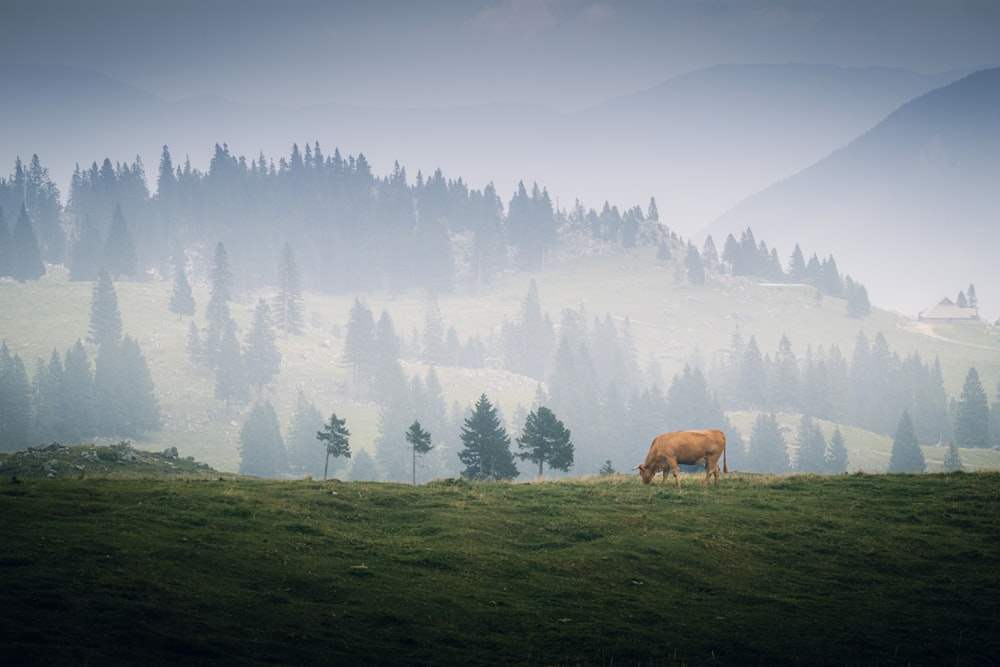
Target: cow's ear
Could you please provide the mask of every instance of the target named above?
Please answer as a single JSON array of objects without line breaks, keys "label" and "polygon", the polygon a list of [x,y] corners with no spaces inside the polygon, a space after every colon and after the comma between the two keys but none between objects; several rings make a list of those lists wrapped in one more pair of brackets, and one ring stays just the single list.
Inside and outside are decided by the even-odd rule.
[{"label": "cow's ear", "polygon": [[644,470],[644,464],[640,464],[636,466],[633,470]]}]

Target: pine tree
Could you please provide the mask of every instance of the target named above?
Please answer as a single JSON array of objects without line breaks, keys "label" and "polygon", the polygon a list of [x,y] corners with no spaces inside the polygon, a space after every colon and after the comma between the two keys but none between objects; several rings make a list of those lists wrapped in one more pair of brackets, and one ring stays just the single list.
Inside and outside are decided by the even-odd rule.
[{"label": "pine tree", "polygon": [[189,324],[186,347],[191,363],[197,366],[205,363],[204,353],[201,340],[200,333],[197,326],[192,319]]},{"label": "pine tree", "polygon": [[774,414],[760,413],[756,420],[751,435],[749,445],[749,462],[751,471],[779,474],[789,473],[790,467],[787,448],[778,423]]},{"label": "pine tree", "polygon": [[211,275],[211,288],[209,301],[206,307],[207,326],[202,347],[204,356],[209,366],[213,368],[216,364],[222,338],[229,327],[235,328],[235,324],[232,320],[229,305],[233,280],[233,276],[230,270],[228,256],[223,243],[219,242],[216,247]]},{"label": "pine tree", "polygon": [[174,313],[178,314],[178,320],[181,320],[184,315],[193,316],[195,312],[195,304],[192,289],[189,283],[182,263],[178,260],[175,272],[173,291],[169,303],[169,310]]},{"label": "pine tree", "polygon": [[227,410],[231,402],[242,400],[248,397],[248,383],[241,351],[235,333],[235,326],[231,320],[224,333],[220,342],[215,370],[215,385],[214,394],[217,399],[225,401]]},{"label": "pine tree", "polygon": [[838,426],[834,432],[830,441],[830,445],[826,460],[826,472],[830,474],[840,474],[846,472],[849,461],[848,452],[842,435]]},{"label": "pine tree", "polygon": [[240,474],[269,478],[280,477],[287,471],[287,462],[285,449],[276,412],[269,400],[255,405],[241,428],[240,441],[241,460],[239,470]]},{"label": "pine tree", "polygon": [[360,387],[371,374],[377,354],[375,348],[375,322],[371,311],[356,298],[350,312],[345,338],[343,356],[344,362],[352,367],[355,396],[357,398]]},{"label": "pine tree", "polygon": [[59,418],[61,385],[63,380],[63,368],[60,356],[54,348],[47,365],[42,357],[38,357],[32,388],[34,397],[33,422],[32,426],[33,440],[38,443],[47,443],[59,440],[58,423]]},{"label": "pine tree", "polygon": [[160,427],[160,414],[153,381],[146,361],[136,340],[127,335],[120,341],[110,341],[102,344],[95,364],[94,391],[100,435],[123,437],[137,437]]},{"label": "pine tree", "polygon": [[105,242],[102,265],[112,277],[118,279],[133,278],[137,276],[137,261],[135,247],[120,205],[117,205],[115,209]]},{"label": "pine tree", "polygon": [[296,401],[289,428],[288,434],[285,441],[288,453],[289,467],[294,474],[319,476],[321,468],[322,456],[316,445],[316,434],[323,425],[323,417],[315,405],[308,400],[301,389],[297,393]]},{"label": "pine tree", "polygon": [[255,308],[253,322],[247,336],[243,352],[244,364],[249,384],[256,388],[259,396],[265,386],[271,383],[280,371],[281,355],[276,345],[276,335],[272,326],[270,311],[270,307],[264,299],[260,298]]},{"label": "pine tree", "polygon": [[705,273],[700,254],[693,243],[689,243],[686,256],[684,261],[689,283],[695,286],[701,286],[705,284],[706,280]]},{"label": "pine tree", "polygon": [[979,304],[974,284],[970,284],[967,291],[968,307],[974,309],[978,315]]},{"label": "pine tree", "polygon": [[0,277],[5,277],[12,276],[13,272],[13,256],[12,239],[10,231],[7,226],[6,220],[2,206],[0,206]]},{"label": "pine tree", "polygon": [[808,415],[803,415],[800,423],[798,437],[798,450],[795,468],[797,472],[822,473],[827,469],[826,454],[826,442],[821,429],[815,421]]},{"label": "pine tree", "polygon": [[871,305],[866,288],[861,283],[856,283],[848,276],[845,280],[845,287],[847,302],[847,315],[861,320],[871,314]]},{"label": "pine tree", "polygon": [[278,325],[286,339],[291,334],[297,335],[302,333],[304,328],[301,283],[295,258],[290,245],[286,242],[282,248],[277,271],[277,286],[278,292],[275,298],[274,310]]},{"label": "pine tree", "polygon": [[512,479],[519,475],[510,448],[510,439],[500,420],[497,410],[491,404],[484,393],[476,403],[472,416],[466,418],[460,437],[465,447],[458,454],[460,460],[466,467],[461,475],[477,481]]},{"label": "pine tree", "polygon": [[787,272],[787,276],[790,283],[802,283],[806,277],[806,266],[803,254],[798,243],[796,244],[790,259]]},{"label": "pine tree", "polygon": [[94,383],[91,365],[82,342],[78,338],[76,342],[64,355],[63,381],[60,388],[60,417],[57,423],[57,429],[63,442],[79,443],[97,433],[97,415],[94,397]]},{"label": "pine tree", "polygon": [[517,439],[518,448],[526,451],[517,455],[522,460],[528,460],[538,464],[538,477],[543,476],[543,467],[547,463],[551,469],[567,472],[573,464],[574,447],[571,441],[571,433],[549,408],[543,406],[528,414],[525,423],[521,437]]},{"label": "pine tree", "polygon": [[24,448],[31,444],[31,386],[22,360],[17,354],[11,355],[5,341],[0,346],[0,451],[16,451]]},{"label": "pine tree", "polygon": [[122,322],[119,310],[116,292],[108,272],[101,268],[98,273],[97,279],[92,290],[89,329],[87,340],[99,346],[105,343],[116,343],[122,339]]},{"label": "pine tree", "polygon": [[[378,413],[377,422],[378,434],[375,439],[376,452],[375,457],[385,480],[403,483],[412,477],[407,470],[408,448],[405,439],[400,435],[406,432],[416,413],[412,396],[406,379],[400,370],[398,380],[392,385],[386,387],[380,395],[381,408]],[[420,384],[419,378],[413,378],[414,385]]]},{"label": "pine tree", "polygon": [[391,392],[393,387],[403,381],[403,372],[399,361],[401,344],[399,338],[396,334],[392,320],[387,311],[383,310],[375,327],[373,345],[374,352],[373,389],[376,395],[387,395]]},{"label": "pine tree", "polygon": [[88,215],[77,226],[78,237],[72,246],[70,256],[70,280],[75,281],[95,281],[102,262],[102,250],[103,244],[100,231]]},{"label": "pine tree", "polygon": [[410,446],[412,458],[412,484],[416,485],[416,478],[417,456],[426,454],[434,447],[431,443],[431,434],[422,428],[419,421],[415,420],[405,434],[405,439]]},{"label": "pine tree", "polygon": [[32,281],[41,278],[46,272],[37,238],[30,219],[23,203],[13,230],[11,247],[13,252],[11,277],[20,282]]},{"label": "pine tree", "polygon": [[943,461],[943,468],[945,472],[954,472],[963,470],[964,464],[959,449],[953,440],[949,445],[948,452]]},{"label": "pine tree", "polygon": [[784,412],[793,412],[798,408],[801,395],[800,386],[800,374],[798,360],[792,349],[791,343],[787,335],[783,334],[779,342],[778,350],[775,355],[773,366],[773,373],[767,384],[769,388],[768,404],[770,408]]},{"label": "pine tree", "polygon": [[751,408],[762,408],[766,405],[767,387],[766,373],[762,356],[754,335],[751,336],[742,355],[739,369],[738,392],[741,406]]},{"label": "pine tree", "polygon": [[912,420],[908,411],[904,411],[900,419],[894,438],[888,472],[893,473],[923,473],[926,469],[925,461],[914,431]]},{"label": "pine tree", "polygon": [[958,402],[955,420],[955,432],[954,437],[956,446],[963,448],[984,448],[989,446],[989,430],[990,416],[987,396],[980,381],[978,373],[974,366],[969,368],[960,398]]},{"label": "pine tree", "polygon": [[351,458],[351,454],[349,442],[350,431],[346,427],[346,420],[337,418],[336,413],[332,413],[328,424],[324,425],[323,429],[316,433],[316,438],[325,443],[326,455],[323,474],[323,479],[327,479],[329,460],[330,456]]}]

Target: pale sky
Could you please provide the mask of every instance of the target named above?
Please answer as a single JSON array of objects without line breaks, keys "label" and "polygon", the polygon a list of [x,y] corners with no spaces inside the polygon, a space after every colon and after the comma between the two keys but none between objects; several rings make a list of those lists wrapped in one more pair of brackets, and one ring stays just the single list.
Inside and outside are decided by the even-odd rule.
[{"label": "pale sky", "polygon": [[296,107],[328,102],[391,107],[433,107],[507,102],[541,104],[558,111],[577,111],[617,96],[649,88],[678,74],[722,63],[822,63],[849,66],[889,66],[929,72],[1000,64],[1000,3],[996,0],[676,0],[428,0],[365,0],[356,2],[285,0],[6,0],[0,13],[0,63],[63,63],[93,69],[170,100],[199,95],[217,95],[237,102],[279,104]]}]

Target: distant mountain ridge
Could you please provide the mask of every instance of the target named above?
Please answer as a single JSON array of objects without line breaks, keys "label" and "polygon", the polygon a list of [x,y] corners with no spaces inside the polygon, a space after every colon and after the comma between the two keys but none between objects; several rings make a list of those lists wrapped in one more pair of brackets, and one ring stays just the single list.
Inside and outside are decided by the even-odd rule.
[{"label": "distant mountain ridge", "polygon": [[[808,252],[833,253],[843,269],[868,286],[874,303],[913,312],[916,301],[895,301],[878,274],[884,266],[854,259],[857,243],[844,244],[844,232],[828,240],[804,236],[801,222],[815,219],[808,205],[787,220],[767,220],[774,203],[759,216],[748,213],[756,192],[783,192],[814,164],[838,164],[838,150],[851,143],[850,156],[859,154],[874,126],[891,127],[914,99],[953,81],[960,73],[918,74],[903,70],[873,68],[857,69],[820,65],[722,65],[675,77],[647,90],[613,99],[575,114],[561,114],[541,106],[506,104],[434,109],[372,109],[342,104],[290,109],[279,105],[242,105],[214,96],[167,101],[111,78],[82,69],[37,65],[0,67],[0,88],[13,103],[0,106],[0,174],[12,171],[14,158],[37,154],[66,199],[73,168],[104,160],[130,162],[140,155],[152,190],[161,149],[167,144],[176,166],[190,159],[193,166],[206,172],[214,143],[228,144],[234,155],[279,159],[288,155],[291,145],[319,142],[328,155],[337,147],[344,156],[364,153],[376,174],[389,174],[397,161],[412,178],[440,167],[447,179],[461,178],[474,189],[493,181],[501,198],[508,202],[520,180],[548,188],[556,205],[568,209],[576,199],[598,210],[606,201],[623,209],[656,199],[662,223],[685,235],[693,235],[716,217],[717,242],[747,226],[786,257],[797,240]],[[925,287],[912,298],[928,304],[957,289],[950,283],[928,294]],[[945,116],[964,113],[961,101],[953,108],[945,104],[938,113]],[[871,235],[870,225],[862,224],[861,233]]]},{"label": "distant mountain ridge", "polygon": [[[493,181],[504,197],[512,194],[519,180],[546,186],[566,206],[576,199],[597,208],[606,200],[620,207],[647,204],[651,195],[674,227],[696,229],[746,196],[807,165],[857,136],[903,103],[954,78],[954,74],[921,75],[901,70],[864,70],[815,65],[720,66],[673,78],[649,90],[612,100],[575,114],[561,114],[540,106],[505,104],[436,109],[382,108],[330,105],[292,109],[280,105],[242,105],[218,98],[199,97],[169,102],[103,75],[76,68],[38,65],[0,67],[0,88],[14,103],[0,107],[0,171],[17,156],[26,161],[36,152],[65,193],[73,167],[103,160],[131,161],[139,154],[148,168],[167,144],[177,163],[189,155],[194,167],[206,170],[215,143],[228,143],[235,155],[279,157],[288,154],[291,145],[319,141],[327,153],[338,147],[344,155],[364,153],[378,173],[389,173],[396,160],[413,175],[441,167],[447,178],[460,178],[475,188]],[[785,139],[792,127],[800,128],[790,141]]]},{"label": "distant mountain ridge", "polygon": [[758,237],[777,247],[785,260],[797,242],[805,253],[834,253],[840,269],[855,276],[865,284],[874,303],[890,305],[913,317],[923,308],[975,284],[983,316],[992,321],[1000,312],[1000,295],[993,286],[1000,284],[1000,268],[994,252],[1000,245],[1000,67],[980,71],[911,100],[853,142],[806,169],[739,203],[703,230],[717,236],[750,226]]}]

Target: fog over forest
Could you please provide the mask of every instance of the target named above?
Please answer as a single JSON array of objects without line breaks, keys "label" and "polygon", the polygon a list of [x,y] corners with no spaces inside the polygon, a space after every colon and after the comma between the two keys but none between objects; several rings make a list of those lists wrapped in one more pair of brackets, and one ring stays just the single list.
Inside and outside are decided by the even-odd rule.
[{"label": "fog over forest", "polygon": [[[1000,267],[991,257],[1000,240],[1000,13],[992,3],[921,3],[903,14],[883,2],[864,8],[818,4],[702,7],[696,3],[482,2],[465,3],[334,5],[153,3],[127,12],[120,3],[15,3],[13,38],[0,48],[0,113],[0,327],[5,448],[130,439],[149,449],[176,448],[216,467],[269,477],[318,476],[421,481],[469,474],[461,433],[478,422],[505,427],[516,455],[526,423],[550,412],[573,434],[573,465],[543,469],[553,476],[622,472],[639,462],[654,434],[684,428],[725,428],[732,467],[753,472],[891,470],[890,450],[906,423],[933,468],[993,466],[1000,439]],[[335,432],[339,416],[351,431],[353,457],[328,460],[316,431]],[[418,473],[403,435],[417,419],[434,437]],[[543,468],[530,458],[516,461],[521,480]]]}]

